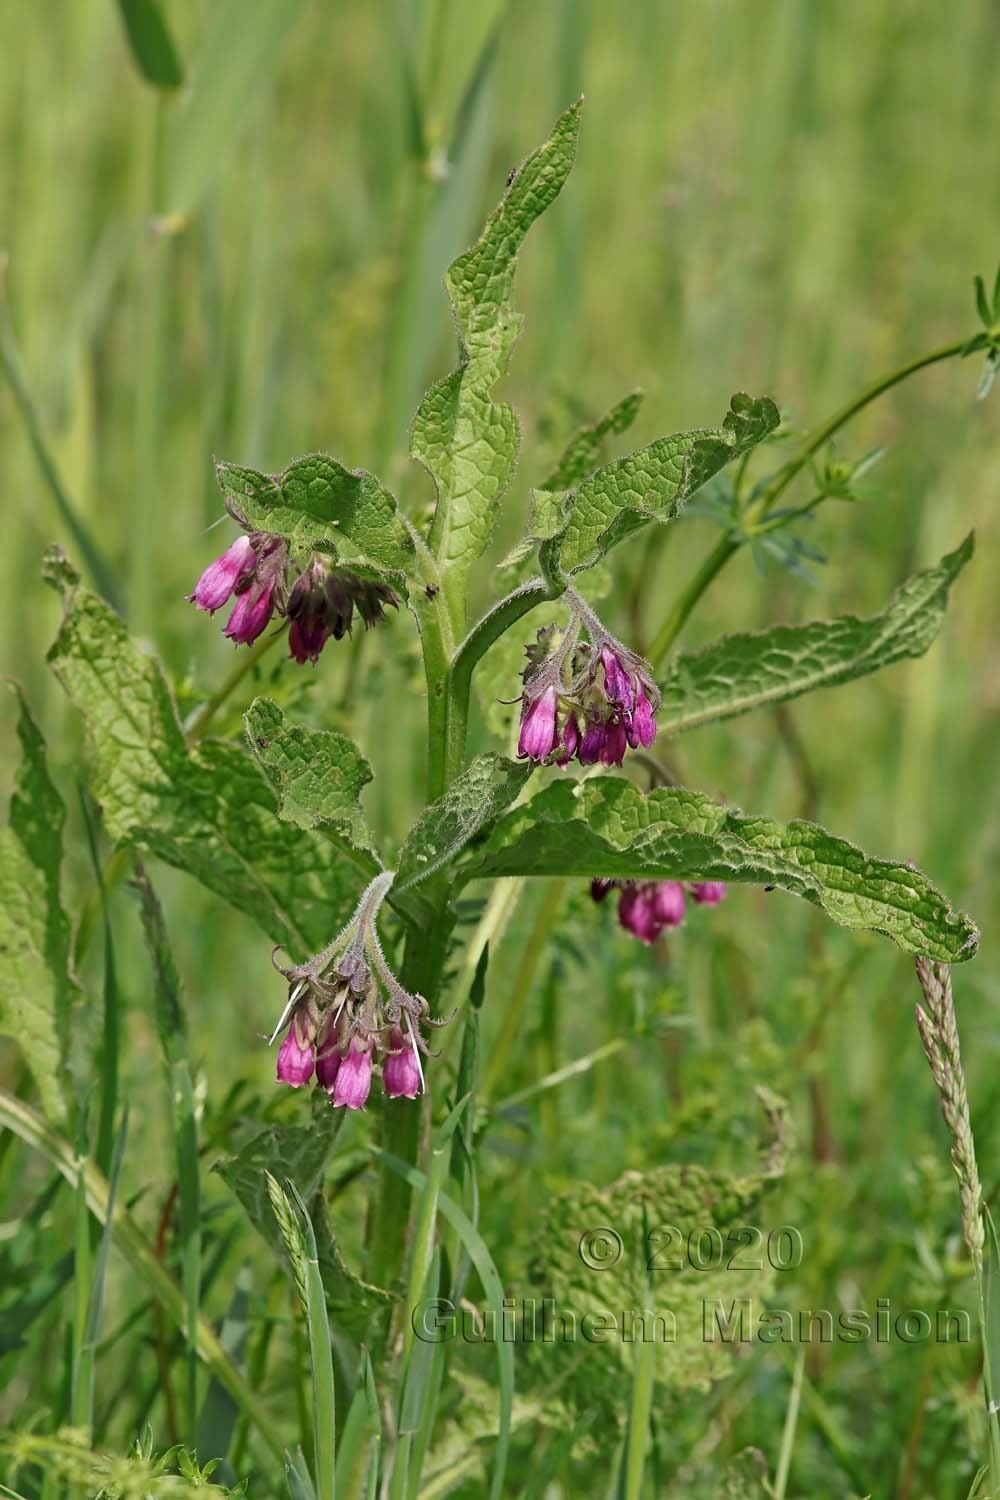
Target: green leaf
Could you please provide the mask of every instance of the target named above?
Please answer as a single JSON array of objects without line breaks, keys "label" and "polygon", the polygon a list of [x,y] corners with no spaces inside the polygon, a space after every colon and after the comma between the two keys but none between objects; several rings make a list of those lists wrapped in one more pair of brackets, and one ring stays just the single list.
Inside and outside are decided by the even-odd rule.
[{"label": "green leaf", "polygon": [[426,809],[411,830],[400,852],[393,889],[394,897],[413,887],[453,860],[470,841],[512,804],[524,786],[530,773],[530,765],[511,761],[492,752],[478,756],[452,783],[443,797]]},{"label": "green leaf", "polygon": [[429,542],[441,565],[446,596],[454,617],[464,618],[464,579],[471,564],[485,549],[497,519],[502,498],[512,480],[519,443],[519,426],[511,406],[493,401],[492,390],[506,371],[522,320],[512,305],[518,251],[531,224],[558,195],[574,162],[581,108],[578,101],[559,118],[551,136],[513,175],[506,193],[475,245],[452,263],[445,279],[461,342],[459,368],[430,389],[417,411],[411,434],[411,455],[428,469],[437,489],[437,503]]},{"label": "green leaf", "polygon": [[770,397],[755,398],[736,394],[721,428],[693,430],[658,439],[636,452],[600,468],[565,498],[561,528],[550,531],[544,552],[563,573],[575,573],[599,560],[610,548],[649,522],[673,520],[685,501],[711,479],[722,467],[753,449],[778,427],[781,415]]},{"label": "green leaf", "polygon": [[393,497],[374,476],[364,470],[350,471],[326,454],[313,454],[293,461],[282,473],[273,476],[225,462],[215,464],[221,490],[245,516],[250,527],[282,535],[292,543],[308,548],[320,543],[334,547],[339,556],[398,575],[413,568],[414,544]]},{"label": "green leaf", "polygon": [[[522,1377],[546,1386],[564,1377],[560,1390],[574,1410],[594,1406],[603,1418],[617,1419],[628,1383],[644,1353],[653,1352],[653,1375],[663,1403],[667,1392],[703,1391],[731,1371],[735,1352],[747,1346],[713,1337],[715,1308],[721,1301],[724,1319],[734,1306],[738,1326],[741,1299],[750,1299],[750,1334],[776,1279],[764,1249],[748,1251],[740,1231],[760,1220],[760,1208],[776,1176],[765,1168],[742,1177],[690,1162],[628,1172],[606,1189],[582,1181],[549,1198],[537,1232],[529,1291],[535,1337],[525,1339]],[[545,1298],[563,1318],[575,1317],[577,1337],[566,1342],[544,1335]],[[580,1336],[586,1318],[619,1332],[596,1342]]]},{"label": "green leaf", "polygon": [[156,0],[117,0],[130,49],[136,66],[145,79],[157,88],[167,90],[178,89],[183,81],[182,68],[168,29]]},{"label": "green leaf", "polygon": [[598,466],[605,441],[609,436],[619,435],[632,426],[638,414],[644,394],[639,388],[631,391],[598,420],[583,426],[574,433],[551,472],[539,487],[540,491],[568,491],[592,473]]},{"label": "green leaf", "polygon": [[484,846],[465,860],[464,877],[548,875],[650,879],[697,879],[755,883],[787,889],[820,907],[841,926],[884,933],[905,949],[951,963],[972,957],[979,940],[972,919],[954,910],[926,878],[909,864],[876,860],[816,825],[797,820],[784,825],[767,818],[749,816],[684,788],[659,788],[646,795],[622,778],[605,777],[583,782],[558,781],[502,817]]},{"label": "green leaf", "polygon": [[988,329],[992,322],[992,314],[983,278],[979,274],[974,277],[975,298],[978,314]]},{"label": "green leaf", "polygon": [[69,972],[70,925],[61,900],[62,836],[66,810],[47,770],[44,741],[17,686],[9,684],[18,704],[21,756],[11,800],[9,825],[0,831],[0,1031],[16,1040],[35,1081],[45,1114],[60,1123],[66,1119],[65,1097],[68,1089],[66,1062],[69,1007],[77,991]]},{"label": "green leaf", "polygon": [[332,1110],[324,1090],[315,1090],[312,1095],[312,1119],[308,1124],[272,1125],[259,1132],[234,1156],[221,1159],[213,1168],[236,1196],[253,1224],[274,1252],[281,1256],[284,1235],[275,1216],[267,1179],[269,1175],[281,1182],[292,1181],[306,1200],[311,1199],[321,1181],[344,1117],[344,1110]]},{"label": "green leaf", "polygon": [[952,583],[973,554],[973,537],[971,533],[957,550],[945,556],[937,566],[916,573],[898,588],[882,612],[864,620],[852,615],[796,626],[778,626],[759,632],[730,635],[701,650],[678,654],[661,686],[663,696],[658,718],[658,730],[669,735],[852,680],[904,659],[922,655],[931,645],[942,623]]},{"label": "green leaf", "polygon": [[373,1315],[388,1308],[398,1300],[393,1293],[363,1280],[348,1267],[341,1253],[332,1229],[329,1211],[320,1191],[312,1199],[312,1218],[318,1250],[319,1267],[326,1296],[327,1306],[335,1327],[357,1340],[371,1342]]},{"label": "green leaf", "polygon": [[381,866],[374,856],[374,844],[360,808],[360,793],[372,779],[372,770],[353,741],[340,733],[290,723],[279,706],[265,697],[254,700],[244,717],[247,738],[252,754],[273,786],[278,800],[278,816],[302,829],[320,828],[344,843],[355,862],[374,875]]},{"label": "green leaf", "polygon": [[273,939],[301,957],[322,947],[353,907],[358,877],[323,832],[298,828],[278,818],[273,791],[247,753],[237,745],[212,739],[188,746],[162,668],[131,641],[122,622],[104,602],[86,588],[59,551],[47,557],[47,577],[64,597],[64,618],[47,659],[84,721],[92,772],[92,790],[102,809],[106,828],[113,839],[156,856],[194,876],[236,908],[252,916]]}]

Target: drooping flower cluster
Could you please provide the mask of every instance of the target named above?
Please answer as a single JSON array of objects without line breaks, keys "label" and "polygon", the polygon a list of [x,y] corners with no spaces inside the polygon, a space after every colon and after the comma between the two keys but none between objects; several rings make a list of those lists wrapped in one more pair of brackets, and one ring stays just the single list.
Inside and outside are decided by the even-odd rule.
[{"label": "drooping flower cluster", "polygon": [[326,949],[304,964],[287,968],[275,964],[289,982],[289,999],[271,1041],[288,1025],[277,1056],[276,1079],[297,1088],[315,1079],[316,1086],[326,1090],[334,1107],[363,1108],[370,1092],[374,1066],[380,1062],[384,1092],[388,1098],[415,1098],[424,1085],[420,1053],[430,1053],[419,1026],[446,1024],[430,1018],[425,998],[407,992],[388,968],[376,928],[376,914],[394,878],[388,872],[376,878],[366,890],[351,921]]},{"label": "drooping flower cluster", "polygon": [[398,597],[389,585],[363,576],[313,551],[304,564],[294,562],[284,538],[270,533],[249,530],[203,572],[189,600],[212,615],[231,598],[236,599],[223,633],[237,644],[251,644],[265,630],[275,612],[290,619],[289,646],[292,657],[300,663],[317,660],[328,638],[338,640],[351,631],[355,607],[367,629],[380,620],[385,605],[398,606]]},{"label": "drooping flower cluster", "polygon": [[696,903],[713,906],[718,904],[725,898],[726,886],[718,882],[641,881],[596,879],[591,882],[591,894],[595,901],[602,902],[612,889],[619,889],[618,916],[621,927],[649,946],[665,931],[678,926],[684,921],[686,905],[685,891]]},{"label": "drooping flower cluster", "polygon": [[[655,714],[660,700],[648,664],[609,634],[583,600],[571,589],[564,596],[571,613],[565,631],[549,627],[539,632],[537,642],[527,648],[528,664],[524,671],[518,755],[539,763],[554,757],[554,764],[564,766],[575,757],[584,765],[621,765],[627,748],[648,748],[654,741],[656,730]],[[580,640],[581,627],[590,639]]]}]

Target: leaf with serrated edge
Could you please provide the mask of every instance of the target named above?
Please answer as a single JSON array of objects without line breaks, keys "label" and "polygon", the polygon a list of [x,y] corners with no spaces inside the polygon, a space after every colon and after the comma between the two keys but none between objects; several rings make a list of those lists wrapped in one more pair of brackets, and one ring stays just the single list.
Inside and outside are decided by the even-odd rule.
[{"label": "leaf with serrated edge", "polygon": [[361,851],[374,857],[374,845],[359,804],[360,793],[373,777],[367,761],[350,738],[334,731],[316,729],[290,722],[276,703],[264,697],[254,700],[243,719],[251,752],[276,791],[279,816],[301,828],[322,828],[344,838],[355,861],[374,874],[380,866],[376,858],[362,858]]},{"label": "leaf with serrated edge", "polygon": [[413,570],[414,544],[393,497],[372,474],[362,470],[350,471],[328,455],[319,453],[296,459],[282,473],[273,476],[222,461],[216,464],[217,479],[223,492],[244,516],[250,528],[277,534],[302,547],[331,544],[348,559],[368,564],[395,576]]},{"label": "leaf with serrated edge", "polygon": [[693,430],[658,439],[634,453],[605,466],[586,479],[566,497],[564,527],[547,543],[563,572],[574,573],[598,560],[613,546],[650,521],[668,521],[676,515],[685,501],[726,465],[761,443],[780,423],[780,413],[770,397],[752,399],[742,394],[733,396],[730,409],[721,428]]},{"label": "leaf with serrated edge", "polygon": [[581,108],[579,101],[560,117],[550,138],[521,165],[476,244],[452,263],[445,279],[461,343],[459,368],[430,389],[418,409],[411,432],[411,455],[429,471],[438,492],[429,543],[440,563],[450,608],[457,615],[464,614],[464,579],[469,566],[485,549],[497,519],[500,503],[512,480],[519,443],[519,428],[513,409],[492,399],[493,389],[507,368],[522,322],[512,303],[517,254],[531,224],[558,195],[574,162]]},{"label": "leaf with serrated edge", "polygon": [[659,788],[644,796],[633,784],[615,776],[581,783],[557,782],[502,817],[483,847],[466,857],[464,877],[547,875],[744,882],[781,887],[816,904],[841,926],[884,933],[906,950],[950,963],[966,959],[975,953],[979,933],[969,917],[955,911],[923,875],[909,864],[870,859],[863,851],[813,824],[796,820],[785,825],[719,805],[709,797],[680,788]]},{"label": "leaf with serrated edge", "polygon": [[530,765],[512,761],[491,752],[479,756],[452,782],[443,797],[426,809],[411,830],[400,853],[393,892],[395,898],[455,859],[458,854],[484,827],[508,808],[523,788],[530,772]]},{"label": "leaf with serrated edge", "polygon": [[188,747],[160,662],[137,649],[122,622],[102,599],[80,585],[78,575],[58,552],[47,557],[47,577],[64,596],[64,618],[47,660],[83,718],[92,770],[92,788],[111,839],[148,852],[185,871],[257,921],[273,940],[301,957],[325,945],[357,901],[357,874],[323,832],[298,828],[278,818],[273,791],[249,755],[237,745],[213,739]]},{"label": "leaf with serrated edge", "polygon": [[883,611],[865,620],[853,615],[796,626],[777,626],[760,632],[732,634],[699,651],[679,653],[661,686],[662,701],[657,720],[660,731],[670,735],[858,678],[904,659],[922,655],[935,639],[944,616],[950,587],[974,551],[971,533],[957,550],[945,556],[938,566],[918,572],[899,587]]},{"label": "leaf with serrated edge", "polygon": [[65,1121],[68,1080],[66,1065],[69,1007],[76,988],[69,974],[70,925],[61,901],[62,834],[65,808],[47,770],[44,742],[16,685],[8,684],[19,702],[18,730],[22,753],[11,800],[9,825],[0,831],[0,1031],[16,1040],[35,1081],[45,1114],[57,1122]]}]

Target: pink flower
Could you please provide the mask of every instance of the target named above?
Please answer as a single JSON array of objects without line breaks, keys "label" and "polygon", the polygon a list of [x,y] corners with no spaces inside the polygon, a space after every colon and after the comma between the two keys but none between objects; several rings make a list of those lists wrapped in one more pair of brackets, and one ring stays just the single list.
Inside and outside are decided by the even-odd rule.
[{"label": "pink flower", "polygon": [[370,1092],[372,1069],[372,1058],[370,1046],[355,1037],[350,1043],[337,1072],[332,1099],[334,1107],[344,1106],[355,1110],[363,1108]]},{"label": "pink flower", "polygon": [[577,751],[580,740],[580,735],[576,717],[571,710],[567,715],[563,729],[561,740],[561,749],[555,763],[561,767],[569,763]]},{"label": "pink flower", "polygon": [[327,1043],[317,1054],[316,1061],[316,1085],[332,1093],[334,1088],[341,1062],[340,1054],[335,1043]]},{"label": "pink flower", "polygon": [[689,884],[688,888],[694,900],[698,903],[713,906],[719,904],[725,897],[727,889],[726,884],[719,882],[695,882]]},{"label": "pink flower", "polygon": [[641,680],[637,688],[635,707],[628,733],[628,742],[633,749],[639,746],[647,748],[654,742],[656,731],[655,712],[647,696]]},{"label": "pink flower", "polygon": [[652,886],[648,883],[628,885],[622,892],[619,900],[618,915],[621,926],[649,946],[660,935],[661,925],[656,914]]},{"label": "pink flower", "polygon": [[413,1043],[409,1038],[404,1037],[400,1029],[394,1026],[390,1034],[387,1053],[383,1065],[383,1082],[386,1095],[390,1098],[405,1097],[415,1099],[421,1086],[421,1074]]},{"label": "pink flower", "polygon": [[200,577],[192,594],[189,598],[199,609],[213,613],[229,599],[243,576],[252,574],[255,564],[254,551],[249,537],[243,535],[236,540],[223,555],[208,566]]},{"label": "pink flower", "polygon": [[238,644],[251,644],[263,632],[270,620],[274,609],[273,586],[255,581],[238,598],[225,627],[224,634]]},{"label": "pink flower", "polygon": [[671,928],[679,925],[683,922],[685,911],[684,886],[678,881],[659,881],[653,885],[653,904],[657,920],[665,927]]},{"label": "pink flower", "polygon": [[600,758],[602,763],[608,766],[613,765],[621,767],[628,741],[625,724],[616,717],[607,722]]},{"label": "pink flower", "polygon": [[578,748],[578,757],[581,765],[593,765],[603,758],[606,735],[605,723],[601,719],[594,717],[589,717],[587,721],[585,731]]},{"label": "pink flower", "polygon": [[294,1087],[298,1087],[309,1082],[313,1072],[314,1063],[312,1046],[302,1046],[293,1021],[278,1051],[276,1073],[277,1081],[286,1083]]},{"label": "pink flower", "polygon": [[522,708],[522,721],[518,745],[518,756],[542,763],[559,745],[557,723],[557,692],[555,686],[549,686],[539,697],[524,704]]}]

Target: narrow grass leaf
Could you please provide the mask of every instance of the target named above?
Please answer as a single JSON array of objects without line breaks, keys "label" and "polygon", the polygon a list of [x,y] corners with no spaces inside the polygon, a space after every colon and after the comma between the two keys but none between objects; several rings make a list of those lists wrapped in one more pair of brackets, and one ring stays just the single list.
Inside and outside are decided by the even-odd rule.
[{"label": "narrow grass leaf", "polygon": [[171,90],[179,88],[184,80],[181,64],[160,7],[155,0],[118,0],[119,9],[132,56],[138,70],[149,83],[160,89]]}]

